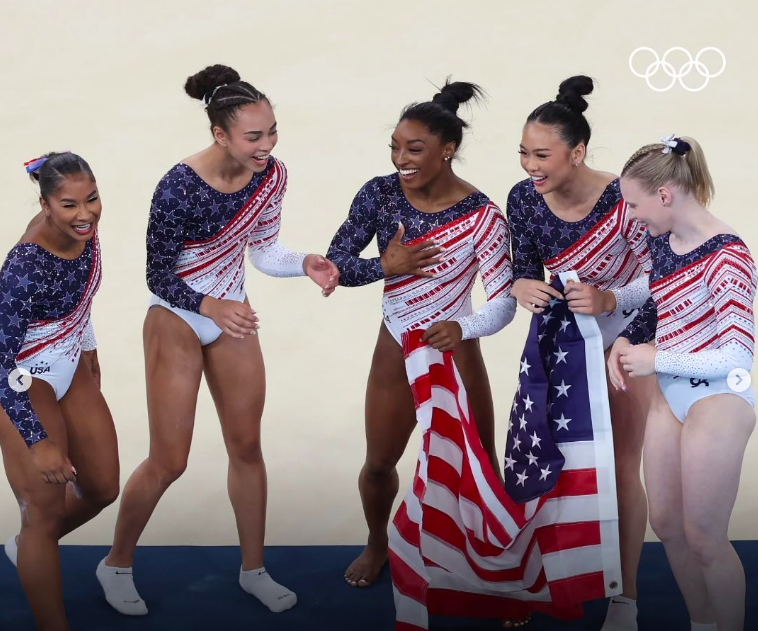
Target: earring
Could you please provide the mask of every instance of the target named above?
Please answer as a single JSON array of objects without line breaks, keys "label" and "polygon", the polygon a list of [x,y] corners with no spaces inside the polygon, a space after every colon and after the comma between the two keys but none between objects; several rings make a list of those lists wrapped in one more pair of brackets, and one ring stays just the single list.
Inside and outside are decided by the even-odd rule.
[{"label": "earring", "polygon": [[449,156],[445,156],[444,159],[446,161],[448,161],[452,158]]}]

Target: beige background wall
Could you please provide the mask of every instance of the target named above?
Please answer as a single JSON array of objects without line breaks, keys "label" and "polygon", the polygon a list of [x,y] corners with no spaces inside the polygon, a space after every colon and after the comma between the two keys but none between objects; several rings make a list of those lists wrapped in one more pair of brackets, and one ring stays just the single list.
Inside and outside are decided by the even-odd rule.
[{"label": "beige background wall", "polygon": [[[758,139],[755,122],[757,53],[753,44],[754,2],[568,0],[512,3],[501,0],[382,2],[327,1],[227,2],[172,1],[86,2],[43,2],[3,2],[0,8],[0,113],[1,253],[11,248],[36,209],[36,192],[24,176],[22,162],[47,151],[69,148],[87,157],[96,173],[104,204],[101,226],[105,279],[93,309],[105,392],[118,428],[123,482],[148,451],[141,332],[148,293],[144,282],[145,236],[150,197],[159,178],[175,163],[210,141],[202,106],[183,95],[184,78],[212,62],[230,64],[274,101],[281,132],[276,153],[289,167],[290,185],[285,203],[282,242],[294,249],[324,252],[358,188],[372,176],[392,172],[387,143],[400,109],[409,101],[429,99],[446,76],[481,83],[491,94],[487,106],[473,110],[473,126],[457,171],[503,205],[510,187],[523,176],[516,153],[523,121],[532,108],[555,95],[560,80],[581,72],[599,80],[588,114],[594,130],[590,165],[617,173],[632,150],[669,132],[696,136],[707,152],[719,193],[712,207],[758,251],[754,188]],[[364,454],[362,397],[380,316],[380,285],[339,291],[326,302],[306,279],[272,280],[251,269],[247,288],[262,320],[261,338],[267,365],[268,393],[263,429],[269,484],[268,544],[354,544],[365,537],[356,479]],[[165,496],[142,539],[143,544],[233,544],[236,540],[233,516],[225,494],[225,455],[213,406],[204,385],[199,400],[194,444],[188,472]],[[719,46],[727,56],[727,70],[700,93],[690,93],[677,86],[665,93],[654,93],[627,68],[629,52],[644,44],[662,52],[677,44],[695,53],[705,46]],[[483,342],[498,413],[498,443],[502,449],[528,317],[523,310],[505,332]],[[731,533],[734,538],[758,538],[758,441],[750,443]],[[71,543],[108,543],[111,539],[116,506],[66,540]],[[18,508],[4,478],[0,483],[0,537],[18,528]],[[417,445],[416,435],[401,466],[402,489],[410,481]],[[474,299],[484,299],[479,285]]]}]

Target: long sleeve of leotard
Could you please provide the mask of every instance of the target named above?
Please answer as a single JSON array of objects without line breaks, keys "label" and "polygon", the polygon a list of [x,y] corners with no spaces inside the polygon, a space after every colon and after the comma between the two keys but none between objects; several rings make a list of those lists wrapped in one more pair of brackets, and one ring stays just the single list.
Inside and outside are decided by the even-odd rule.
[{"label": "long sleeve of leotard", "polygon": [[508,223],[511,232],[512,244],[513,277],[514,281],[524,278],[544,281],[545,276],[543,262],[537,247],[533,239],[520,201],[519,186],[515,185],[511,190],[507,200],[506,210]]},{"label": "long sleeve of leotard", "polygon": [[91,351],[96,350],[97,344],[93,326],[91,316],[83,333],[82,340],[82,351]]},{"label": "long sleeve of leotard", "polygon": [[754,349],[754,324],[753,303],[756,291],[756,276],[754,264],[744,249],[738,249],[728,246],[716,252],[704,272],[704,281],[709,291],[712,308],[715,315],[718,347],[694,352],[683,353],[672,350],[658,350],[655,361],[656,372],[700,379],[726,377],[735,367],[751,371]]},{"label": "long sleeve of leotard", "polygon": [[34,320],[32,310],[42,289],[42,274],[33,257],[27,257],[20,253],[15,253],[8,258],[0,274],[0,405],[29,447],[48,436],[33,409],[27,392],[21,388],[13,389],[9,380],[13,378],[11,374],[16,368],[16,358],[22,346],[28,326]]},{"label": "long sleeve of leotard", "polygon": [[184,238],[183,229],[189,208],[188,204],[189,192],[183,179],[171,170],[158,184],[152,200],[147,232],[147,262],[146,275],[148,287],[153,294],[175,307],[198,313],[205,295],[194,290],[174,272],[174,265],[182,249]]},{"label": "long sleeve of leotard", "polygon": [[621,226],[622,235],[629,245],[632,252],[641,266],[643,271],[642,275],[626,285],[618,288],[611,289],[616,299],[616,309],[623,310],[629,310],[642,307],[650,296],[649,283],[649,276],[651,269],[651,256],[647,241],[647,231],[644,225],[637,220],[630,217],[628,206],[625,202],[622,209]]},{"label": "long sleeve of leotard", "polygon": [[286,171],[284,171],[285,182],[276,197],[270,201],[258,221],[248,242],[248,258],[256,269],[270,276],[279,277],[295,277],[304,275],[303,264],[307,254],[290,251],[277,240],[281,224],[281,211],[284,194],[286,190]]},{"label": "long sleeve of leotard", "polygon": [[383,279],[384,275],[379,257],[365,259],[360,257],[361,252],[368,246],[376,234],[378,217],[377,202],[379,194],[377,181],[373,180],[362,187],[354,199],[347,218],[337,231],[330,245],[327,256],[337,267],[340,272],[339,284],[348,287],[362,286]]},{"label": "long sleeve of leotard", "polygon": [[474,246],[480,274],[487,297],[487,302],[470,315],[456,318],[461,327],[464,340],[491,335],[499,331],[512,321],[516,311],[516,300],[510,295],[513,279],[513,270],[510,257],[510,243],[508,226],[501,210],[489,203],[478,220],[473,233]]},{"label": "long sleeve of leotard", "polygon": [[633,345],[645,343],[655,340],[656,331],[658,318],[657,313],[657,305],[651,296],[639,310],[636,316],[618,336],[627,338]]}]

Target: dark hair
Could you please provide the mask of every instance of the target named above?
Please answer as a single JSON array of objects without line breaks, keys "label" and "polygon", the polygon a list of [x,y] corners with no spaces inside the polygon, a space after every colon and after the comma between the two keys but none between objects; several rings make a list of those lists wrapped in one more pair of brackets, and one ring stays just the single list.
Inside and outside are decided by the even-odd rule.
[{"label": "dark hair", "polygon": [[216,64],[207,67],[194,75],[187,78],[184,88],[186,93],[193,98],[201,100],[205,103],[207,112],[212,128],[217,125],[226,131],[230,122],[235,119],[239,108],[247,104],[268,100],[266,96],[250,84],[241,80],[238,72],[228,66]]},{"label": "dark hair", "polygon": [[70,152],[60,153],[52,152],[40,157],[47,160],[37,169],[28,174],[31,179],[39,184],[41,196],[49,203],[49,196],[55,192],[62,184],[66,177],[74,175],[83,174],[87,176],[95,183],[95,177],[88,163],[78,155]]},{"label": "dark hair", "polygon": [[526,123],[537,122],[558,128],[561,139],[572,149],[581,143],[588,145],[591,135],[591,129],[583,113],[588,107],[588,103],[583,97],[592,93],[594,87],[592,78],[582,75],[569,77],[560,84],[558,94],[554,100],[545,103],[536,108],[528,117]]},{"label": "dark hair", "polygon": [[450,82],[449,77],[440,91],[429,102],[413,103],[405,107],[401,114],[399,121],[408,120],[416,120],[426,125],[431,133],[440,137],[443,143],[454,142],[457,150],[462,141],[463,131],[469,125],[456,114],[460,105],[473,99],[478,102],[484,98],[484,92],[481,87],[475,84],[464,82]]}]

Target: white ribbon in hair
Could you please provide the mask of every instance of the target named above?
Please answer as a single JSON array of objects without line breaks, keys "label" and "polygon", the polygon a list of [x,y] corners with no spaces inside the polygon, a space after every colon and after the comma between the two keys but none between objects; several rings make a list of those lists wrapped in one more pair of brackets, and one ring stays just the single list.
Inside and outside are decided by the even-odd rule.
[{"label": "white ribbon in hair", "polygon": [[661,137],[660,140],[664,145],[664,148],[662,149],[662,153],[665,154],[671,153],[673,149],[677,146],[678,142],[674,139],[676,134],[671,134],[667,137]]},{"label": "white ribbon in hair", "polygon": [[203,101],[204,105],[207,107],[210,103],[219,89],[223,87],[225,87],[229,84],[223,84],[214,88],[213,92],[212,92],[210,97],[206,100],[204,97]]}]

